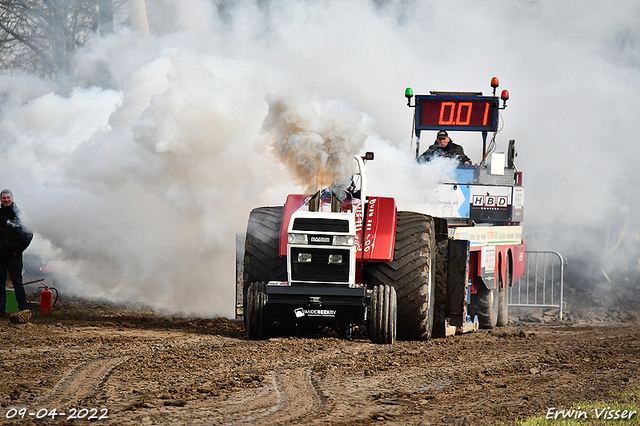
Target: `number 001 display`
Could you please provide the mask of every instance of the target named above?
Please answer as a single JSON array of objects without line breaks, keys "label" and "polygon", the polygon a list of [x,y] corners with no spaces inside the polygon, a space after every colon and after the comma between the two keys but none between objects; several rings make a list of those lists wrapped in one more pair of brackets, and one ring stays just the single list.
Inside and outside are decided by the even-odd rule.
[{"label": "number 001 display", "polygon": [[454,128],[473,130],[493,130],[496,126],[497,116],[496,111],[496,104],[494,98],[476,98],[460,100],[450,99],[433,99],[417,98],[417,107],[419,112],[418,121],[418,126],[423,129]]}]

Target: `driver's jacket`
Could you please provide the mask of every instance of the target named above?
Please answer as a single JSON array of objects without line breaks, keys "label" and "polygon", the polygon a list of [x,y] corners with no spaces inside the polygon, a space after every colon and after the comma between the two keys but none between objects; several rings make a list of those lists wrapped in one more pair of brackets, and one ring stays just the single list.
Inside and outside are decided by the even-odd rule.
[{"label": "driver's jacket", "polygon": [[433,157],[444,157],[448,158],[457,159],[461,165],[469,161],[471,161],[469,157],[465,155],[463,147],[457,144],[456,145],[451,139],[445,148],[440,147],[440,145],[436,142],[432,145],[421,155],[417,159],[418,162],[422,163],[430,161]]}]

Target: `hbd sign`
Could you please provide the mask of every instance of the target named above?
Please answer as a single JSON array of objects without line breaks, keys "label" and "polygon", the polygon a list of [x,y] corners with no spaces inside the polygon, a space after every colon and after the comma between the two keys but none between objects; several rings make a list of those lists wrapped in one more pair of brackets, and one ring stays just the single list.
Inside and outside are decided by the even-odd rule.
[{"label": "hbd sign", "polygon": [[485,195],[474,195],[472,201],[472,207],[498,208],[504,208],[508,207],[509,197],[504,195],[493,195],[487,194]]},{"label": "hbd sign", "polygon": [[486,221],[507,221],[511,220],[512,188],[504,186],[471,186],[469,195],[470,213],[469,215],[470,219]]}]

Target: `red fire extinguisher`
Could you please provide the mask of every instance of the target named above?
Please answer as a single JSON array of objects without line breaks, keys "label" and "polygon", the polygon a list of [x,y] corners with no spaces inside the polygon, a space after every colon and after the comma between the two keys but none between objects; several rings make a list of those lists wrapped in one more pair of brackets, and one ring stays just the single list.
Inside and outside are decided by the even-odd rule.
[{"label": "red fire extinguisher", "polygon": [[40,295],[40,310],[42,314],[50,314],[57,301],[58,296],[58,292],[55,288],[51,287],[51,290],[54,290],[56,294],[55,301],[53,299],[53,295],[52,291],[50,291],[48,286],[45,283]]}]

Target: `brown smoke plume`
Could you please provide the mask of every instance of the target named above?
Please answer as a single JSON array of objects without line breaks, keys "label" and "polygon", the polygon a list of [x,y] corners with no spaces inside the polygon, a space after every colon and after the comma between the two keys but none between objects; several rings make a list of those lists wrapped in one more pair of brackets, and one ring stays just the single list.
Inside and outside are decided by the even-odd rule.
[{"label": "brown smoke plume", "polygon": [[350,177],[353,156],[362,152],[373,120],[353,105],[342,101],[309,99],[299,91],[292,90],[284,96],[268,96],[269,111],[262,128],[273,137],[272,146],[276,155],[290,170],[299,184],[311,188],[321,185],[328,185],[334,182],[344,182]]}]

